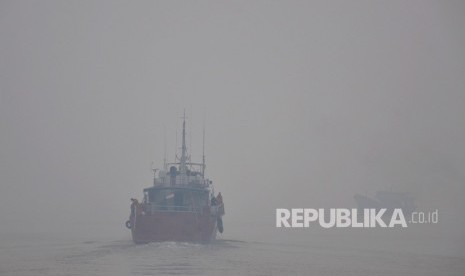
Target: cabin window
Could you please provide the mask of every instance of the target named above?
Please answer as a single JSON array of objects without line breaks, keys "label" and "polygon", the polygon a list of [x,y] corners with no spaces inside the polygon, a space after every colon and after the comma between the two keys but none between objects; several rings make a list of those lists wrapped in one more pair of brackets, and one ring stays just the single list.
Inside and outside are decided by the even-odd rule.
[{"label": "cabin window", "polygon": [[207,205],[208,203],[208,191],[185,190],[181,189],[156,189],[154,190],[150,190],[148,194],[148,200],[156,210],[165,210],[186,211],[197,210]]}]

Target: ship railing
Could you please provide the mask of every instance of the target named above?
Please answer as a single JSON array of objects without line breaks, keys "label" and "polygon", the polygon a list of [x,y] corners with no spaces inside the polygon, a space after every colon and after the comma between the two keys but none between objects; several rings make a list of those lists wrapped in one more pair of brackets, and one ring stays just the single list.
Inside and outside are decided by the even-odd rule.
[{"label": "ship railing", "polygon": [[146,203],[145,206],[145,212],[151,213],[158,212],[195,212],[197,213],[202,211],[203,207],[199,206],[173,205],[160,205],[148,203]]}]

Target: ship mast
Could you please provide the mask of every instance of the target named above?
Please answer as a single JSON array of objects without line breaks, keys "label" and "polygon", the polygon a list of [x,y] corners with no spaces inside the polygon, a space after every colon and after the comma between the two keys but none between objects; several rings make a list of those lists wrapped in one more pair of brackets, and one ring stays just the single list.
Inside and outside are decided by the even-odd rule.
[{"label": "ship mast", "polygon": [[180,164],[180,171],[181,175],[182,175],[186,174],[187,170],[187,149],[185,139],[185,118],[186,120],[185,111],[184,112],[183,121],[182,140],[182,150]]},{"label": "ship mast", "polygon": [[205,177],[205,167],[206,169],[205,162],[205,122],[204,120],[203,127],[203,131],[202,148],[202,176]]}]

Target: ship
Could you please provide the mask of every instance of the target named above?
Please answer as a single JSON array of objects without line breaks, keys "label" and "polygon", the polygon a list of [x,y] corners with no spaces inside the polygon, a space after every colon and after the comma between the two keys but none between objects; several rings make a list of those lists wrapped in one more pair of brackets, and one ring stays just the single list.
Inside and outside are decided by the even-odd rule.
[{"label": "ship", "polygon": [[395,209],[401,209],[405,217],[410,217],[412,213],[416,210],[415,202],[413,198],[409,193],[389,191],[383,191],[377,191],[374,197],[370,197],[365,195],[358,194],[354,195],[354,199],[356,202],[359,215],[363,216],[363,209],[376,209],[374,210],[386,209],[385,215],[390,216]]},{"label": "ship", "polygon": [[[182,128],[182,135],[181,156],[175,155],[174,163],[167,163],[165,155],[163,169],[154,169],[153,185],[144,189],[142,201],[132,198],[131,202],[129,219],[125,222],[126,227],[130,229],[133,242],[137,244],[168,241],[202,243],[207,243],[216,239],[218,232],[223,234],[223,217],[225,213],[223,199],[221,193],[215,194],[212,180],[205,176],[206,167],[204,150],[201,164],[192,162],[186,146],[186,118],[184,113]],[[205,149],[205,132],[204,130],[203,147]]]}]

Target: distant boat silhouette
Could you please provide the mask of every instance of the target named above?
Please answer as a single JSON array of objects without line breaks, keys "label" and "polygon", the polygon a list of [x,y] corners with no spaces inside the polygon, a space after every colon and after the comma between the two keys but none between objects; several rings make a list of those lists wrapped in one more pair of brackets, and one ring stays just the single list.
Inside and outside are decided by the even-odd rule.
[{"label": "distant boat silhouette", "polygon": [[413,197],[407,193],[387,191],[377,191],[374,198],[359,194],[353,195],[356,202],[358,211],[359,214],[363,215],[363,209],[375,209],[377,210],[385,208],[386,209],[386,214],[392,214],[394,209],[402,209],[403,214],[406,216],[410,216],[413,211],[415,211],[416,207]]}]

